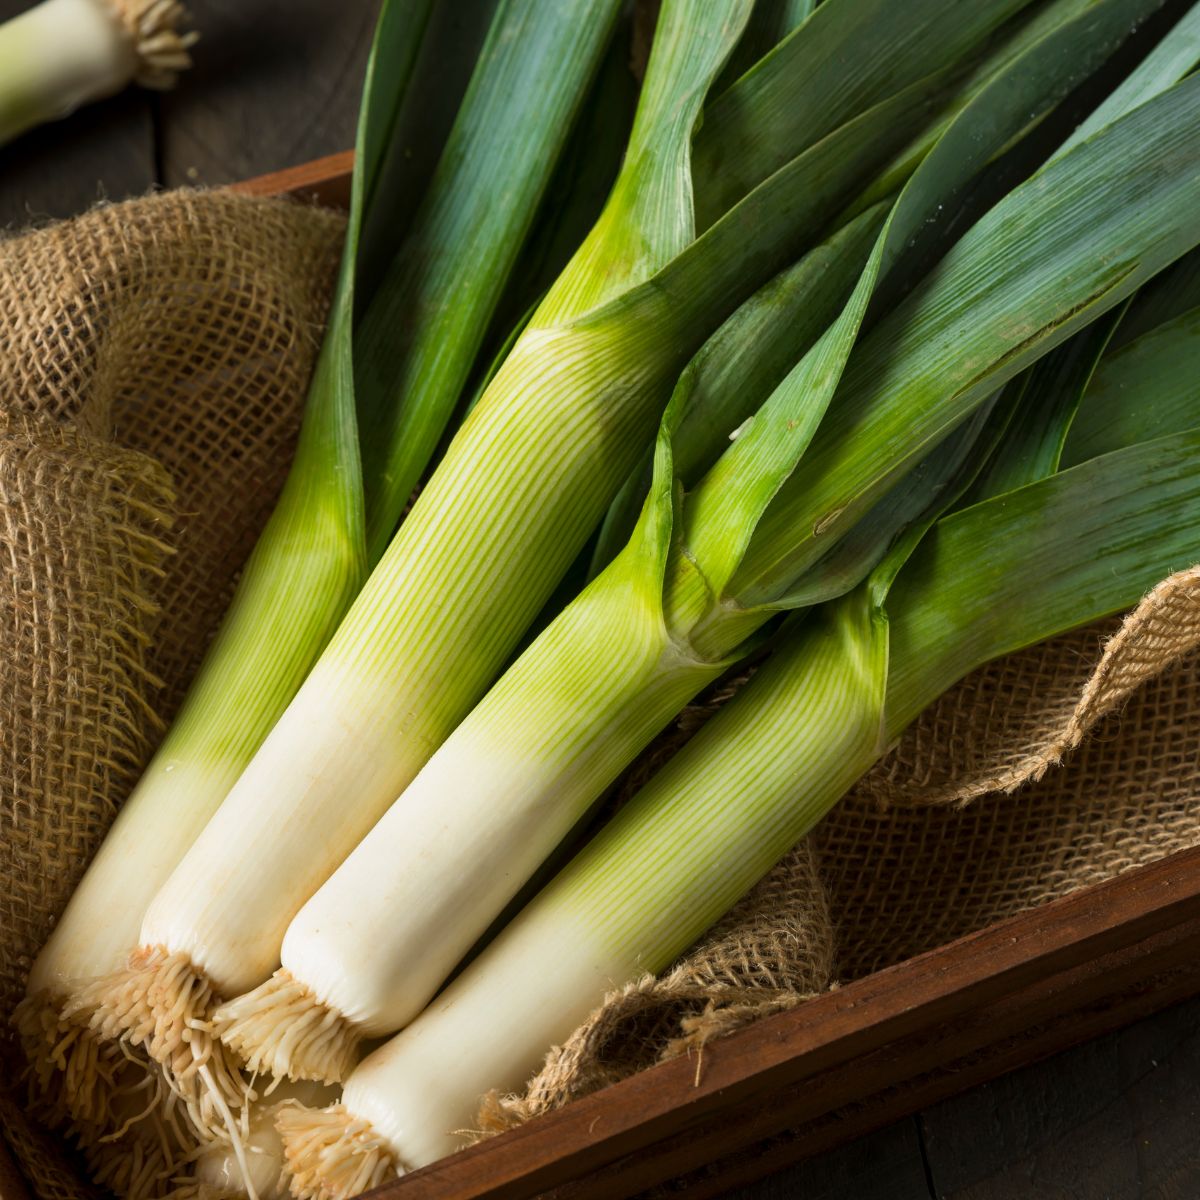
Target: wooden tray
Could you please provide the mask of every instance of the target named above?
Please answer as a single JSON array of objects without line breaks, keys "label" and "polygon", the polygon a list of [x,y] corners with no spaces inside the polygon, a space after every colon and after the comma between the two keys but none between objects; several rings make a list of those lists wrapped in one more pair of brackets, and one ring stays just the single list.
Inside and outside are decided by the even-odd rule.
[{"label": "wooden tray", "polygon": [[[1200,849],[1180,853],[1040,907],[833,991],[709,1045],[700,1058],[670,1061],[406,1177],[376,1193],[382,1200],[515,1200],[546,1194],[554,1200],[615,1200],[657,1193],[659,1185],[685,1177],[688,1200],[703,1200],[882,1126],[940,1099],[1200,993],[1200,854]],[[255,195],[290,194],[344,207],[349,193],[350,154],[341,154],[238,185],[235,190]],[[0,1152],[0,1198],[24,1200],[18,1181]]]}]

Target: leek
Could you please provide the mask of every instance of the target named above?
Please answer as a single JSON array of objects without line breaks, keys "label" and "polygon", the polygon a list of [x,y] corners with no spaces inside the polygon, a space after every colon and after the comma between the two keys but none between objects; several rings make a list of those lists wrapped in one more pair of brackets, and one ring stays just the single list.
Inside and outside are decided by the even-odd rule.
[{"label": "leek", "polygon": [[186,13],[178,0],[44,0],[40,4],[0,25],[0,146],[38,125],[65,117],[83,105],[121,91],[132,82],[151,89],[172,88],[178,73],[191,65],[188,50],[198,35],[179,31]]},{"label": "leek", "polygon": [[130,968],[88,992],[104,1032],[141,1041],[157,1057],[187,1072],[189,1043],[200,1039],[213,991],[235,996],[271,976],[288,922],[477,700],[597,521],[649,435],[673,378],[710,329],[767,278],[798,254],[927,118],[933,84],[896,94],[798,155],[694,242],[688,146],[707,88],[735,41],[749,5],[726,0],[689,4],[665,4],[624,165],[607,207],[462,427],[326,651],[221,807],[150,905]]},{"label": "leek", "polygon": [[[364,571],[361,488],[352,407],[350,329],[353,307],[354,258],[366,194],[376,185],[384,145],[378,129],[389,126],[411,68],[424,19],[425,6],[386,6],[368,67],[366,98],[358,129],[352,204],[342,265],[330,323],[311,384],[296,455],[280,500],[246,565],[232,603],[171,728],[121,812],[33,966],[17,1020],[25,1050],[45,1091],[55,1093],[55,1071],[71,1084],[61,1095],[71,1116],[85,1128],[100,1129],[109,1119],[107,1077],[124,1056],[120,1048],[90,1030],[96,1011],[87,994],[91,980],[121,967],[152,896],[180,861],[284,707],[360,584]],[[198,1069],[207,1069],[207,1054],[197,1034]],[[211,1116],[193,1103],[193,1119],[205,1125]],[[382,82],[384,59],[396,72]]]},{"label": "leek", "polygon": [[[1182,85],[1123,118],[1016,189],[961,238],[931,275],[856,346],[858,330],[874,284],[939,204],[1063,88],[1063,47],[1072,46],[1071,72],[1091,54],[1102,60],[1115,31],[1127,28],[1133,6],[1115,1],[1059,28],[1027,51],[962,110],[901,193],[843,310],[739,432],[733,444],[681,501],[674,486],[673,434],[696,390],[690,368],[669,407],[656,450],[655,480],[641,520],[624,552],[546,630],[436,752],[403,795],[296,916],[283,939],[282,969],[259,989],[217,1010],[220,1035],[256,1069],[335,1080],[353,1063],[357,1039],[397,1029],[417,1015],[465,952],[623,767],[690,698],[725,670],[775,612],[813,601],[811,573],[826,550],[813,527],[850,528],[839,507],[813,508],[805,490],[857,488],[855,519],[1027,363],[1103,312],[1200,238],[1191,209],[1200,199],[1192,144],[1200,145],[1200,86]],[[770,594],[747,605],[736,585],[741,562],[764,556],[764,539],[773,559],[797,564]],[[804,452],[810,446],[846,465],[826,482]],[[801,512],[789,525],[770,522],[776,502]],[[912,494],[943,485],[936,475],[918,479]],[[762,327],[748,319],[736,325],[763,340]],[[824,433],[833,421],[841,425],[836,445]]]},{"label": "leek", "polygon": [[331,1198],[353,1194],[345,1181],[370,1175],[373,1183],[452,1153],[486,1089],[518,1089],[551,1044],[562,1041],[611,989],[670,964],[825,814],[923,708],[963,675],[988,660],[1132,605],[1156,580],[1200,556],[1194,513],[1200,498],[1200,432],[1193,430],[1125,448],[941,519],[905,561],[886,560],[867,583],[806,619],[749,685],[700,732],[521,913],[409,1028],[363,1061],[348,1081],[341,1104],[321,1113],[287,1112],[279,1117],[295,1195]]}]

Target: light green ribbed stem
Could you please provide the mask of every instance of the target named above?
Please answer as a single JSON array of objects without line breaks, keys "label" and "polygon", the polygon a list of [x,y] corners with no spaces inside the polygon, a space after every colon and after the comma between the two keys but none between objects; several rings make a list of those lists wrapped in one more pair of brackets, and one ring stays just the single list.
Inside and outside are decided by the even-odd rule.
[{"label": "light green ribbed stem", "polygon": [[601,931],[604,944],[624,954],[631,969],[660,970],[683,950],[808,830],[923,708],[966,673],[984,662],[1132,605],[1160,578],[1200,557],[1200,533],[1193,518],[1200,498],[1200,432],[1194,431],[1132,446],[939,521],[904,567],[875,615],[869,585],[811,618],[745,689],[613,821],[526,911],[567,908]]}]

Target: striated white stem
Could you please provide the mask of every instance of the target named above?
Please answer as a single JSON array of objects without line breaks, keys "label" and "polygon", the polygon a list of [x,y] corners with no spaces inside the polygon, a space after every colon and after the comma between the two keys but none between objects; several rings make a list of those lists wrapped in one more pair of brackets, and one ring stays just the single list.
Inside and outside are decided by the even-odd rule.
[{"label": "striated white stem", "polygon": [[585,916],[542,908],[542,919],[525,915],[442,995],[418,1020],[364,1060],[352,1074],[343,1093],[343,1107],[367,1121],[388,1141],[400,1166],[409,1171],[447,1155],[463,1145],[463,1131],[475,1128],[479,1101],[487,1090],[518,1091],[544,1058],[548,1047],[564,1040],[601,1001],[606,993],[645,971],[635,955],[608,947]]},{"label": "striated white stem", "polygon": [[629,583],[615,563],[616,587],[604,576],[562,614],[448,739],[404,793],[290,925],[282,949],[282,966],[367,1036],[395,1032],[420,1012],[463,956],[621,770],[698,691],[721,673],[724,664],[700,662],[673,642],[654,603],[639,603],[637,582]]},{"label": "striated white stem", "polygon": [[[392,793],[396,756],[375,753],[386,732],[365,714],[387,712],[387,691],[341,674],[324,658],[316,667],[242,776],[147,908],[141,927],[141,945],[187,954],[221,994],[235,995],[263,981],[276,967],[284,932],[292,916],[370,828],[385,806],[374,797]],[[338,751],[344,755],[335,778],[319,768]],[[330,720],[330,696],[343,698],[345,718]],[[363,716],[362,725],[354,726],[353,713]],[[407,771],[414,775],[419,759]]]}]

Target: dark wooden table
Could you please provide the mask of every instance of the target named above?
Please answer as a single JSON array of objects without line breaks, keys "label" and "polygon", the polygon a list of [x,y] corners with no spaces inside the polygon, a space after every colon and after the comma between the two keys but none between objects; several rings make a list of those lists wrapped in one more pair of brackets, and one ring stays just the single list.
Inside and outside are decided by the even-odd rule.
[{"label": "dark wooden table", "polygon": [[[1200,1196],[1200,1001],[1194,1001],[954,1098],[823,1156],[730,1194],[731,1200],[1033,1200],[1197,1200]],[[202,36],[194,69],[175,93],[128,92],[0,150],[0,228],[13,231],[27,224],[76,213],[101,199],[118,199],[156,187],[215,185],[276,170],[350,146],[359,89],[376,4],[357,0],[190,0]],[[28,7],[26,0],[0,0],[0,20]]]}]

